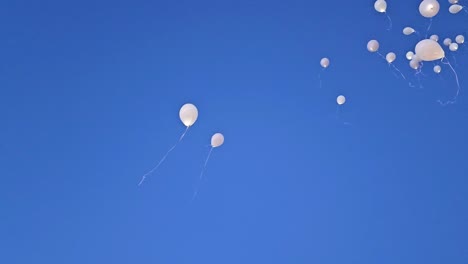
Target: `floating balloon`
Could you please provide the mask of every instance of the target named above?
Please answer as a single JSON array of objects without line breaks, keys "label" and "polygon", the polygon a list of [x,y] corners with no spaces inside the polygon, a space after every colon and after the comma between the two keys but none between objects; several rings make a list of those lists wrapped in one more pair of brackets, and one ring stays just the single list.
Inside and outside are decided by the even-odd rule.
[{"label": "floating balloon", "polygon": [[447,1],[451,4],[457,4],[458,2],[458,0],[449,0]]},{"label": "floating balloon", "polygon": [[385,0],[378,0],[374,3],[374,7],[377,12],[384,13],[386,12],[387,4]]},{"label": "floating balloon", "polygon": [[148,172],[142,176],[142,178],[138,185],[140,186],[144,181],[148,175],[149,175],[159,168],[159,167],[162,163],[167,157],[172,150],[176,148],[176,147],[182,140],[188,131],[190,127],[194,124],[198,117],[198,111],[196,107],[192,104],[188,103],[182,106],[179,111],[179,115],[180,119],[182,122],[187,128],[179,138],[179,139],[166,153],[156,166]]},{"label": "floating balloon", "polygon": [[206,169],[209,159],[214,148],[216,148],[220,146],[224,143],[224,138],[223,134],[219,133],[215,133],[211,138],[211,148],[206,158],[202,169],[199,176],[199,180],[192,197],[192,201],[195,199],[198,193],[199,187],[199,185],[203,178],[204,173]]},{"label": "floating balloon", "polygon": [[455,39],[456,43],[461,44],[463,44],[465,39],[464,40],[464,36],[462,35],[457,35]]},{"label": "floating balloon", "polygon": [[413,28],[409,27],[405,27],[403,30],[403,34],[405,35],[409,35],[415,32],[415,30]]},{"label": "floating balloon", "polygon": [[412,57],[412,60],[419,62],[423,61],[416,55],[418,54],[414,54]]},{"label": "floating balloon", "polygon": [[223,134],[219,133],[215,133],[212,137],[211,140],[211,145],[213,148],[221,146],[224,142],[224,138]]},{"label": "floating balloon", "polygon": [[463,6],[456,4],[454,4],[449,7],[449,12],[452,14],[456,14],[462,10],[463,8]]},{"label": "floating balloon", "polygon": [[[424,39],[417,43],[415,48],[415,52],[418,57],[419,58],[423,61],[432,61],[441,59],[445,57],[445,53],[441,46],[440,47],[439,43],[430,39]],[[426,1],[430,1],[428,0],[423,0]]]},{"label": "floating balloon", "polygon": [[434,35],[436,34],[430,36],[430,38],[431,40],[438,41],[439,39],[438,35]]},{"label": "floating balloon", "polygon": [[180,110],[179,112],[179,116],[183,124],[187,127],[189,127],[193,125],[196,121],[198,117],[198,111],[194,104],[186,103],[188,104],[183,105]]},{"label": "floating balloon", "polygon": [[410,67],[416,70],[417,69],[419,68],[419,61],[412,59],[409,63]]},{"label": "floating balloon", "polygon": [[419,11],[422,16],[427,18],[431,18],[438,14],[440,7],[438,1],[434,0],[424,0],[420,3],[419,7]]},{"label": "floating balloon", "polygon": [[406,54],[406,56],[407,60],[411,60],[414,54],[412,51],[408,51]]},{"label": "floating balloon", "polygon": [[452,42],[450,38],[445,38],[443,42],[443,43],[445,46],[449,46]]},{"label": "floating balloon", "polygon": [[323,68],[327,68],[328,67],[330,62],[328,58],[322,58],[320,62],[320,64]]},{"label": "floating balloon", "polygon": [[395,61],[396,57],[396,54],[392,52],[390,52],[386,55],[386,59],[388,63],[393,63],[391,62]]},{"label": "floating balloon", "polygon": [[337,101],[338,105],[342,105],[344,104],[346,100],[345,96],[341,95],[340,94],[337,98]]},{"label": "floating balloon", "polygon": [[452,42],[449,46],[449,50],[452,51],[457,51],[458,49],[458,45],[455,41],[453,44]]},{"label": "floating balloon", "polygon": [[441,71],[441,66],[439,65],[435,65],[433,69],[434,72],[436,73],[440,73]]},{"label": "floating balloon", "polygon": [[367,45],[367,50],[370,52],[377,52],[379,48],[379,42],[376,40],[370,40]]}]

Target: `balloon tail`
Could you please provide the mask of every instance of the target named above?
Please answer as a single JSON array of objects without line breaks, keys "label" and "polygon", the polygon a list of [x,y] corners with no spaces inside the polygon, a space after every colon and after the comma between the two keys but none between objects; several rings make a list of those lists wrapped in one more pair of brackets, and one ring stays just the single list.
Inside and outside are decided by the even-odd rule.
[{"label": "balloon tail", "polygon": [[384,56],[378,51],[375,52],[380,56],[380,57],[386,61],[387,61],[385,56]]},{"label": "balloon tail", "polygon": [[209,159],[214,148],[215,147],[211,147],[211,148],[208,154],[203,167],[199,177],[199,181],[196,187],[191,201],[193,202],[196,197],[198,193],[199,188],[199,184],[200,184],[203,178],[204,172],[206,169]]},{"label": "balloon tail", "polygon": [[[452,100],[451,100],[444,102],[440,101],[442,100],[438,100],[439,104],[440,104],[443,106],[445,106],[449,104],[453,104],[456,103],[460,90],[460,86],[459,82],[458,75],[455,70],[450,63],[446,57],[443,57],[441,61],[442,63],[448,65],[452,71],[455,77],[457,88],[456,93]],[[444,63],[444,58],[447,61],[445,62]]]},{"label": "balloon tail", "polygon": [[326,69],[322,68],[318,75],[319,83],[319,87],[321,90],[322,86],[322,80],[321,75],[323,71],[324,73],[324,70]]},{"label": "balloon tail", "polygon": [[389,28],[388,26],[387,31],[390,31],[392,28],[393,23],[392,20],[389,15],[385,12],[385,14],[389,23]]},{"label": "balloon tail", "polygon": [[150,171],[143,175],[141,180],[138,185],[139,186],[144,182],[148,175],[152,174],[154,171],[158,169],[158,168],[163,162],[167,157],[171,151],[175,149],[175,148],[182,140],[186,134],[189,129],[189,127],[188,126],[182,135],[181,135],[179,139],[166,153],[163,157],[154,168],[153,167]]},{"label": "balloon tail", "polygon": [[426,37],[424,38],[427,38],[429,31],[431,28],[433,19],[431,18],[430,17],[430,21],[428,26],[426,30]]},{"label": "balloon tail", "polygon": [[402,72],[394,65],[390,63],[390,64],[394,70],[398,72],[403,79],[406,80],[406,78]]}]

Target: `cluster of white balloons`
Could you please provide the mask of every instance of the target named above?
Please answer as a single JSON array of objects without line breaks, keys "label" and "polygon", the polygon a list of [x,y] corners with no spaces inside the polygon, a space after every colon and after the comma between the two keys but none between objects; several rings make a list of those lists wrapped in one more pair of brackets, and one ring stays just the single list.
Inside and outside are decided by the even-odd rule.
[{"label": "cluster of white balloons", "polygon": [[[190,127],[194,125],[198,118],[198,110],[195,105],[190,103],[186,103],[180,108],[179,113],[179,117],[184,126],[186,126],[186,129],[180,137],[177,143],[170,148],[156,166],[143,176],[139,184],[137,185],[141,185],[147,176],[154,172],[162,163],[166,159],[168,155],[182,140],[186,134]],[[200,177],[201,177],[206,167],[208,160],[213,149],[221,146],[224,142],[224,135],[220,133],[214,133],[211,138],[211,148],[209,153],[207,157]]]},{"label": "cluster of white balloons", "polygon": [[[415,70],[420,71],[424,62],[434,62],[439,61],[449,66],[454,73],[458,89],[455,98],[458,94],[460,87],[457,74],[454,69],[448,61],[446,54],[443,48],[439,43],[439,36],[434,34],[427,38],[421,40],[416,43],[413,51],[407,51],[406,57],[409,61],[409,66]],[[436,0],[422,0],[419,5],[419,12],[423,17],[431,19],[439,13],[440,9],[440,3]],[[396,59],[397,57],[394,51],[388,52],[385,57],[379,53],[380,44],[377,40],[373,39],[367,42],[367,50],[372,53],[378,53],[383,58],[406,79],[399,69],[398,69],[392,64]],[[454,42],[449,38],[445,38],[442,43],[447,47],[449,51],[454,52],[459,49],[459,45],[463,44],[465,40],[463,35],[457,35]],[[464,7],[458,4],[458,0],[449,0],[450,5],[449,12],[455,14],[461,11]],[[385,13],[387,8],[387,3],[383,0],[377,0],[374,4],[374,9],[380,13]],[[414,28],[408,26],[403,28],[403,34],[407,36],[414,34],[414,33],[419,34]],[[434,73],[440,73],[443,68],[439,65],[435,65],[433,69]]]}]

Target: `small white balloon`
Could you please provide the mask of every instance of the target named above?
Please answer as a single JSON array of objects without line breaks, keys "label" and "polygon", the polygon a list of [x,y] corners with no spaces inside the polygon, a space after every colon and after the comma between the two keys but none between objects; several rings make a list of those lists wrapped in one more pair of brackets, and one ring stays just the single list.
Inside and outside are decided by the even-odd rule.
[{"label": "small white balloon", "polygon": [[376,2],[375,0],[374,7],[377,12],[383,13],[386,12],[387,4],[385,0],[377,0]]},{"label": "small white balloon", "polygon": [[396,57],[396,54],[394,52],[390,52],[386,55],[386,59],[388,63],[393,63],[391,62],[395,61]]},{"label": "small white balloon", "polygon": [[420,3],[419,7],[419,11],[422,16],[427,18],[431,18],[438,14],[440,7],[440,6],[437,0],[424,0]]},{"label": "small white balloon", "polygon": [[212,137],[211,140],[211,145],[213,148],[221,146],[224,142],[224,138],[223,134],[219,133],[215,133]]},{"label": "small white balloon", "polygon": [[187,103],[182,106],[179,112],[179,116],[183,124],[188,127],[192,126],[194,124],[198,117],[198,109],[193,104]]},{"label": "small white balloon", "polygon": [[341,95],[340,94],[337,98],[337,101],[338,105],[343,105],[346,101],[346,100],[345,96]]},{"label": "small white balloon", "polygon": [[414,53],[412,51],[408,51],[406,54],[407,61],[408,60],[412,60]]},{"label": "small white balloon", "polygon": [[434,72],[436,73],[440,73],[441,71],[441,66],[439,65],[435,65],[433,69]]},{"label": "small white balloon", "polygon": [[447,1],[451,4],[456,4],[460,1],[456,0],[449,0]]},{"label": "small white balloon", "polygon": [[430,36],[430,38],[431,40],[438,41],[439,39],[438,35],[434,35],[436,34]]},{"label": "small white balloon", "polygon": [[379,42],[376,40],[370,40],[367,45],[367,48],[369,52],[374,52],[378,51],[379,47]]},{"label": "small white balloon", "polygon": [[458,49],[458,45],[455,41],[453,44],[452,42],[449,46],[449,50],[452,51],[457,51]]},{"label": "small white balloon", "polygon": [[454,4],[449,7],[449,12],[452,14],[456,14],[462,10],[463,8],[463,6],[456,4]]},{"label": "small white balloon", "polygon": [[330,62],[328,58],[322,58],[320,62],[320,64],[323,68],[327,68],[328,67]]},{"label": "small white balloon", "polygon": [[412,60],[413,60],[419,63],[420,62],[423,60],[420,58],[419,57],[417,54],[415,54],[412,56]]},{"label": "small white balloon", "polygon": [[457,35],[455,39],[456,43],[461,44],[463,44],[465,39],[463,35]]},{"label": "small white balloon", "polygon": [[403,34],[405,35],[409,35],[415,32],[415,30],[413,28],[409,27],[405,27],[403,30]]},{"label": "small white balloon", "polygon": [[443,42],[443,43],[445,46],[449,46],[452,42],[450,38],[445,38]]},{"label": "small white balloon", "polygon": [[415,70],[419,68],[419,61],[417,61],[413,59],[413,60],[410,61],[409,64],[411,68],[415,69]]}]

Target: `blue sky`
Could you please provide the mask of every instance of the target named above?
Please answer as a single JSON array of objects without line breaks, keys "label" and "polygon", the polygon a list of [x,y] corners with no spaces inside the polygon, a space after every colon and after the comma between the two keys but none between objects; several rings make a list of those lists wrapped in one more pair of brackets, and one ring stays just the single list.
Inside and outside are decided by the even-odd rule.
[{"label": "blue sky", "polygon": [[[432,63],[425,63],[416,88],[407,84],[418,80],[403,55],[417,43],[417,36],[404,36],[400,31],[408,25],[425,35],[429,21],[419,15],[417,4],[389,2],[387,11],[394,23],[391,31],[385,16],[374,11],[372,1],[315,2],[302,0],[214,1],[88,1],[16,1],[3,2],[0,9],[0,118],[2,122],[0,148],[0,263],[115,263],[278,263],[363,264],[466,263],[468,256],[467,194],[468,104],[465,94],[468,55],[464,46],[447,56],[460,76],[462,91],[456,104],[443,107],[436,100],[449,100],[456,90],[453,74],[445,66],[438,77],[432,71]],[[143,174],[153,167],[185,130],[177,115],[180,107],[189,101],[199,108],[199,119],[159,169],[140,188],[136,186]],[[444,38],[467,32],[467,14],[449,15],[447,1],[440,1],[441,9],[428,32]],[[196,201],[189,203],[207,152],[212,133],[223,132],[226,143],[213,151]],[[395,64],[408,80],[397,78],[385,61],[365,49],[370,38],[379,40],[382,55],[391,50],[398,54]],[[331,66],[322,73],[319,87],[320,58],[330,57]],[[345,94],[347,101],[337,114],[336,95]]]}]

